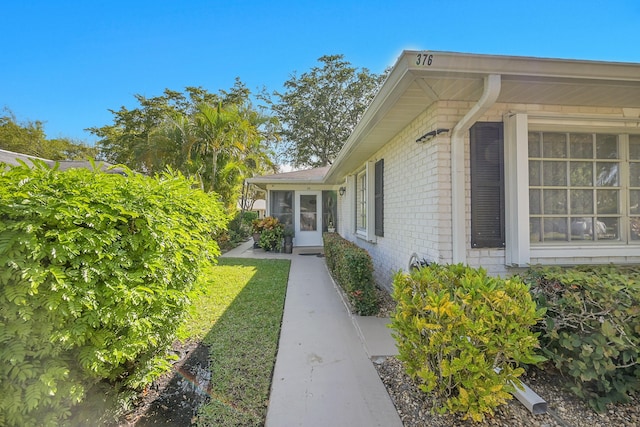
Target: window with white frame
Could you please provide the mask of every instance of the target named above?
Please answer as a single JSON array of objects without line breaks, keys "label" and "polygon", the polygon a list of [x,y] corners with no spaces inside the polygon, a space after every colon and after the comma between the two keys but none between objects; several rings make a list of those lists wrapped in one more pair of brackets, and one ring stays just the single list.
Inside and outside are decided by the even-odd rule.
[{"label": "window with white frame", "polygon": [[367,227],[367,177],[366,168],[357,174],[356,179],[356,229],[359,231],[366,231]]},{"label": "window with white frame", "polygon": [[371,242],[375,242],[377,238],[384,236],[384,159],[380,159],[376,161],[368,161],[364,168],[350,178],[354,180],[353,206],[355,230],[360,238],[364,238]]},{"label": "window with white frame", "polygon": [[580,244],[592,242],[625,243],[640,242],[640,135],[600,133],[528,132],[529,181],[529,223],[531,244],[552,243],[565,243]]},{"label": "window with white frame", "polygon": [[629,230],[631,241],[640,241],[640,135],[630,135],[629,138],[629,220]]}]

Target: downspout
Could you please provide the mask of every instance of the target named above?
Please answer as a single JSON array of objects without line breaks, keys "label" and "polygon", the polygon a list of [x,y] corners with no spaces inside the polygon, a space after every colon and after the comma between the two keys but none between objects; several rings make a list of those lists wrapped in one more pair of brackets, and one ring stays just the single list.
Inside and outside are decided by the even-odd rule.
[{"label": "downspout", "polygon": [[451,136],[451,173],[452,221],[452,263],[466,263],[466,231],[465,192],[465,147],[464,142],[470,128],[496,101],[500,93],[501,87],[501,75],[491,74],[484,77],[484,92],[478,101],[454,127]]}]

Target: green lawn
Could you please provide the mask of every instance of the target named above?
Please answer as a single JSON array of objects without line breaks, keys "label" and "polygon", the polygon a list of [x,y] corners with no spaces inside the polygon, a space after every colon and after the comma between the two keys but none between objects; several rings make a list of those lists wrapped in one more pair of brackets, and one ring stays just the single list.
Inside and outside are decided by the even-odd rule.
[{"label": "green lawn", "polygon": [[220,258],[219,263],[206,272],[207,281],[204,291],[195,298],[193,311],[181,334],[182,339],[200,340],[210,348],[212,389],[210,402],[200,409],[198,417],[198,426],[260,426],[264,425],[280,330],[290,264],[290,260],[268,260]]}]

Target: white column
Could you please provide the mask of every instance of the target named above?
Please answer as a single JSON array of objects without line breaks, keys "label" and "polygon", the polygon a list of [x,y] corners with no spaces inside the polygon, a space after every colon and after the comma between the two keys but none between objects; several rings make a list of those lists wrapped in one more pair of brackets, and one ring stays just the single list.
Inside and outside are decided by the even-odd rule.
[{"label": "white column", "polygon": [[506,265],[526,267],[530,261],[529,199],[528,152],[528,132],[527,113],[511,113],[504,116],[505,130],[504,160],[505,164],[505,201]]}]

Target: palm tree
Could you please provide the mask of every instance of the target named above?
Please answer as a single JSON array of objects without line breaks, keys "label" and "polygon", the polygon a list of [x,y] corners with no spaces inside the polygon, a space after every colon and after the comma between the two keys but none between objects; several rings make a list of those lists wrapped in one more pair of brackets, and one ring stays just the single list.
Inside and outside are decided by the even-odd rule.
[{"label": "palm tree", "polygon": [[195,125],[197,130],[198,142],[194,148],[197,155],[210,159],[209,187],[211,191],[215,190],[218,171],[218,157],[224,153],[227,159],[241,158],[249,142],[258,137],[257,129],[239,113],[238,107],[234,105],[223,107],[220,102],[216,107],[206,104],[197,105],[195,116]]}]

